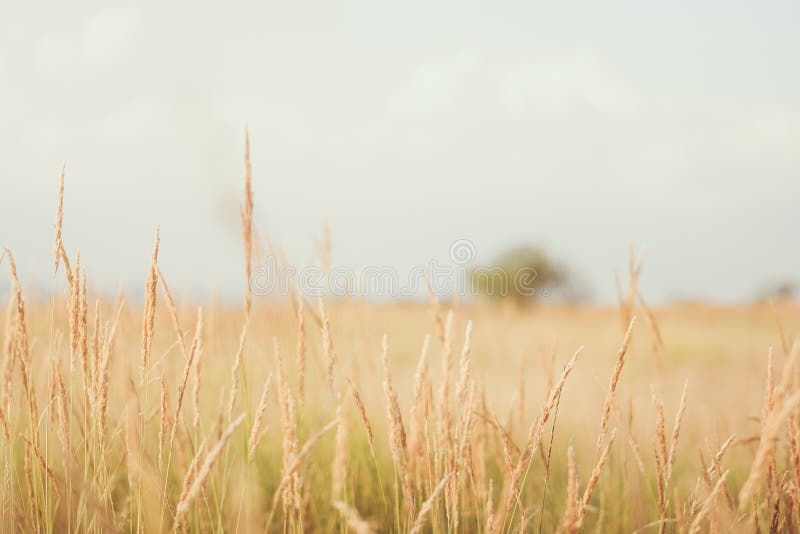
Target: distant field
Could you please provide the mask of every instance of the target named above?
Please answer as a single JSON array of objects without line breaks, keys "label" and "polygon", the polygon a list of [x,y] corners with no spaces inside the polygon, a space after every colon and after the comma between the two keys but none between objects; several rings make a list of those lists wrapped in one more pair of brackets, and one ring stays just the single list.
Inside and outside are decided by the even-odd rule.
[{"label": "distant field", "polygon": [[[331,504],[334,499],[345,502],[379,530],[408,530],[434,487],[447,472],[455,471],[423,521],[426,529],[453,530],[458,507],[458,530],[487,530],[489,480],[497,529],[502,529],[503,509],[511,489],[502,436],[507,433],[512,472],[545,403],[548,386],[558,381],[562,367],[579,347],[584,346],[542,433],[542,442],[533,444],[529,472],[518,493],[528,530],[561,528],[567,511],[567,447],[574,448],[579,499],[595,463],[601,415],[624,331],[617,309],[547,308],[524,310],[495,306],[467,306],[454,310],[449,344],[452,364],[447,425],[442,425],[443,348],[431,306],[326,302],[333,352],[333,391],[328,384],[328,362],[314,311],[306,310],[304,393],[300,398],[297,313],[288,303],[256,304],[248,326],[235,386],[233,375],[244,317],[244,310],[203,306],[203,324],[184,388],[186,363],[167,304],[159,288],[149,365],[141,382],[142,309],[102,301],[96,323],[94,302],[87,296],[86,325],[82,324],[80,305],[76,349],[71,351],[69,299],[26,307],[28,355],[23,357],[12,328],[3,330],[10,389],[3,390],[7,435],[3,440],[3,524],[7,530],[32,528],[87,530],[171,529],[192,457],[204,458],[233,418],[245,413],[180,520],[189,530],[263,530],[271,514],[269,530],[333,528],[347,520]],[[688,381],[685,412],[676,444],[674,471],[669,479],[666,527],[671,532],[687,526],[709,492],[699,456],[708,464],[727,437],[737,434],[719,464],[728,474],[726,486],[739,511],[731,512],[722,494],[713,500],[702,525],[753,527],[753,505],[736,502],[758,447],[769,349],[773,347],[774,382],[779,384],[785,360],[776,317],[787,335],[800,329],[800,312],[797,308],[676,306],[654,311],[664,344],[661,354],[645,315],[638,313],[607,423],[607,439],[616,428],[616,438],[584,513],[584,528],[635,530],[661,519],[654,449],[657,415],[651,397],[651,385],[665,406],[667,448],[684,382]],[[794,495],[794,475],[788,460],[785,421],[779,433],[774,467],[767,466],[754,494],[764,529],[771,520],[777,495]],[[415,493],[413,509],[395,465],[383,387],[382,334],[388,334],[388,359],[406,439],[404,458]],[[272,501],[284,469],[284,456],[295,457],[308,439],[331,421],[338,421],[296,465],[296,496]],[[100,385],[94,399],[85,400],[82,345],[85,341],[89,375],[99,384],[108,379],[106,419],[99,421]],[[197,309],[183,302],[176,310],[187,353],[192,351]],[[461,355],[467,321],[472,321],[472,333],[466,401],[459,403],[457,391],[463,380]],[[29,360],[30,385],[37,398],[36,433],[31,432],[21,361]],[[272,376],[260,426],[266,432],[254,446],[250,440],[265,381]],[[374,461],[352,394],[358,391],[374,435]],[[426,335],[430,336],[427,374],[414,385],[420,351]],[[184,391],[174,442],[169,442],[180,390]],[[514,517],[507,513],[506,527],[520,528],[519,505]],[[55,360],[65,384],[53,391]],[[273,337],[282,354],[282,381],[277,367]],[[296,417],[281,421],[288,398]],[[120,312],[113,342],[108,339],[117,308]],[[45,457],[51,473],[47,477],[35,455]],[[33,438],[39,449],[25,465]],[[551,464],[545,495],[546,457]],[[167,410],[161,409],[163,379]],[[230,410],[230,390],[237,394]]]}]

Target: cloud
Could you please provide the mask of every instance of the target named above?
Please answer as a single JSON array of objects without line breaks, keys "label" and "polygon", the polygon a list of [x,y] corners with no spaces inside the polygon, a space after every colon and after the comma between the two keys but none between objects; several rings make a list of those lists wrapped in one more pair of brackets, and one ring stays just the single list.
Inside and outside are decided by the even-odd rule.
[{"label": "cloud", "polygon": [[588,113],[620,119],[629,119],[634,117],[641,104],[641,97],[626,81],[607,64],[591,53],[573,52],[530,58],[514,58],[485,56],[475,52],[462,52],[455,55],[423,62],[411,74],[403,85],[391,92],[387,100],[387,109],[390,113],[419,117],[446,113],[475,111],[475,105],[513,119],[539,115],[558,117],[582,115]]}]

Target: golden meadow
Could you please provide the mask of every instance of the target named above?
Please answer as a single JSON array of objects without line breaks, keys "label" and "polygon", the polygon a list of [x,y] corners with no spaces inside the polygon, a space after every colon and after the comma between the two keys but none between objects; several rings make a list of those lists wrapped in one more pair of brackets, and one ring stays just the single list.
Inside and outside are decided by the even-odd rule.
[{"label": "golden meadow", "polygon": [[[531,308],[473,303],[376,303],[330,298],[312,300],[295,293],[280,301],[255,299],[247,292],[238,307],[188,301],[170,292],[168,283],[182,273],[159,271],[157,233],[148,272],[142,272],[142,294],[133,299],[95,295],[63,223],[63,172],[54,223],[53,295],[38,301],[26,300],[11,250],[4,249],[2,263],[10,278],[0,356],[0,523],[2,532],[480,532],[792,532],[800,516],[800,453],[798,449],[799,349],[791,337],[800,327],[800,311],[788,304],[720,308],[698,304],[649,309],[638,290],[639,264],[630,263],[617,310],[567,305]],[[250,164],[245,157],[245,192],[242,208],[243,280],[251,280],[255,240]]]}]

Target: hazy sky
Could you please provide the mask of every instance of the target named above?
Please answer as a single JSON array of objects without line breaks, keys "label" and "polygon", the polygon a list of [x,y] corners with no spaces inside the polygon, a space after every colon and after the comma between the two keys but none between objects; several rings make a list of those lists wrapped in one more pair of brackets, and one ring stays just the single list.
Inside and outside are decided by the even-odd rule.
[{"label": "hazy sky", "polygon": [[796,2],[599,2],[459,2],[228,2],[213,9],[197,3],[19,2],[6,4],[0,17],[0,241],[12,248],[27,283],[47,283],[52,265],[52,229],[60,164],[68,162],[64,241],[72,254],[79,247],[90,278],[99,287],[143,284],[155,226],[162,231],[161,269],[177,290],[238,292],[243,280],[238,214],[243,178],[243,127],[251,130],[256,223],[262,235],[282,244],[294,262],[307,262],[326,217],[332,229],[334,262],[355,265],[394,265],[403,272],[430,259],[446,260],[450,243],[461,238],[474,241],[481,261],[513,244],[542,243],[578,273],[598,301],[613,299],[612,266],[623,266],[630,242],[647,249],[641,289],[652,300],[695,297],[729,301],[750,299],[767,282],[800,278],[800,68],[800,5]]}]

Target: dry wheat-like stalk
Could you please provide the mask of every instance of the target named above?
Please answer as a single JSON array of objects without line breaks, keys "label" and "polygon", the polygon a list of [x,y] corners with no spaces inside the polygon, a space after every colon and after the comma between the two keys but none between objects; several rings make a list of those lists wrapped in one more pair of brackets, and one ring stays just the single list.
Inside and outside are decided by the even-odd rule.
[{"label": "dry wheat-like stalk", "polygon": [[698,512],[695,516],[691,524],[689,532],[691,534],[695,534],[701,531],[701,526],[706,516],[708,516],[713,510],[717,496],[724,486],[728,475],[728,471],[725,471],[719,479],[712,490],[703,502]]},{"label": "dry wheat-like stalk", "polygon": [[[10,354],[16,352],[16,356],[12,355],[13,361],[19,360],[24,394],[28,404],[28,411],[31,435],[35,437],[37,433],[38,406],[34,389],[33,378],[31,366],[31,357],[26,318],[26,310],[13,253],[5,247],[5,255],[8,259],[12,298],[15,317],[13,323],[14,328],[9,347]],[[10,382],[7,386],[7,393],[11,392]],[[4,379],[11,381],[10,372]]]},{"label": "dry wheat-like stalk", "polygon": [[382,358],[384,370],[384,378],[383,387],[386,401],[387,419],[390,430],[390,448],[393,460],[400,476],[403,487],[404,501],[413,515],[415,508],[413,486],[411,479],[411,474],[408,468],[408,455],[406,434],[396,393],[392,386],[392,377],[388,357],[388,335],[384,334],[382,341]]},{"label": "dry wheat-like stalk", "polygon": [[366,433],[368,443],[372,457],[375,458],[374,437],[372,427],[367,416],[365,408],[358,391],[349,379],[348,380],[352,395],[357,408],[358,414]]},{"label": "dry wheat-like stalk", "polygon": [[177,307],[163,275],[157,267],[157,275],[167,304],[167,308],[169,312],[181,351],[184,358],[188,358],[188,353],[183,332],[181,328],[178,316]]},{"label": "dry wheat-like stalk", "polygon": [[208,453],[185,496],[179,501],[176,507],[174,523],[174,529],[177,531],[181,523],[181,519],[188,509],[191,502],[199,493],[206,481],[214,464],[227,444],[237,427],[241,424],[245,417],[245,413],[243,413],[233,420],[216,444]]},{"label": "dry wheat-like stalk", "polygon": [[519,450],[513,442],[510,436],[502,426],[498,419],[496,414],[492,414],[492,423],[500,436],[502,447],[502,453],[508,476],[514,477],[513,475],[516,465],[513,460],[513,456],[512,451]]},{"label": "dry wheat-like stalk", "polygon": [[62,235],[63,217],[64,183],[66,164],[63,163],[60,175],[57,205],[57,213],[54,225],[54,232],[55,236],[54,243],[54,274],[57,273],[60,259],[60,252],[63,247]]},{"label": "dry wheat-like stalk", "polygon": [[252,273],[252,225],[253,203],[252,180],[252,171],[250,159],[250,147],[249,132],[245,128],[245,151],[244,155],[245,171],[245,179],[244,204],[241,209],[241,216],[243,228],[243,233],[245,264],[246,285],[245,294],[245,307],[246,317],[250,318],[252,295],[251,283]]},{"label": "dry wheat-like stalk", "polygon": [[298,452],[297,425],[295,418],[294,401],[285,379],[280,348],[276,338],[272,338],[276,360],[278,396],[281,409],[282,453],[282,478],[287,478],[287,483],[282,489],[284,514],[294,505],[294,494],[299,482],[291,471],[291,467],[296,460]]},{"label": "dry wheat-like stalk", "polygon": [[774,452],[779,432],[784,421],[795,408],[800,400],[800,392],[794,394],[786,400],[780,410],[773,411],[769,417],[762,431],[759,446],[751,466],[750,472],[739,493],[739,510],[743,509],[750,504],[751,499],[759,489],[767,466]]},{"label": "dry wheat-like stalk", "polygon": [[78,315],[79,319],[78,323],[79,327],[79,339],[78,343],[83,377],[85,404],[85,409],[87,413],[94,403],[92,389],[93,380],[88,351],[88,335],[87,337],[88,326],[87,322],[88,316],[86,290],[86,272],[83,268],[79,273],[79,311]]},{"label": "dry wheat-like stalk", "polygon": [[421,454],[421,447],[422,433],[425,421],[426,413],[424,402],[424,392],[428,374],[428,351],[430,336],[426,335],[424,339],[414,377],[414,395],[410,414],[411,434],[409,446],[409,458],[411,465],[411,472],[415,472],[419,454]]},{"label": "dry wheat-like stalk", "polygon": [[800,505],[800,500],[798,497],[800,494],[800,451],[798,450],[797,421],[797,414],[790,414],[788,418],[788,429],[787,427],[788,440],[787,447],[788,445],[790,463],[794,486],[792,490],[792,497],[795,502]]},{"label": "dry wheat-like stalk", "polygon": [[101,444],[105,443],[106,421],[106,417],[108,405],[108,400],[110,373],[110,361],[116,337],[117,325],[119,324],[120,316],[123,307],[124,301],[120,300],[118,305],[113,324],[108,328],[108,333],[104,335],[104,341],[100,365],[99,376],[99,395],[98,408],[99,440]]},{"label": "dry wheat-like stalk", "polygon": [[443,347],[445,343],[445,325],[442,316],[440,303],[433,290],[428,277],[426,273],[424,279],[432,310],[433,310],[434,320],[437,329],[437,333],[441,344]]},{"label": "dry wheat-like stalk", "polygon": [[158,448],[158,462],[159,466],[162,465],[162,461],[165,439],[168,426],[169,427],[167,383],[165,375],[162,368],[161,380],[160,415],[160,422],[158,439],[159,443]]},{"label": "dry wheat-like stalk", "polygon": [[59,357],[61,341],[61,334],[57,336],[53,367],[54,390],[55,396],[52,403],[53,409],[56,415],[58,436],[64,457],[68,457],[69,451],[69,415],[67,404],[68,396],[66,388],[59,364]]},{"label": "dry wheat-like stalk", "polygon": [[191,488],[193,478],[200,464],[200,459],[205,449],[206,441],[204,438],[198,446],[196,451],[184,475],[180,494],[179,495],[178,502],[184,501],[186,498]]},{"label": "dry wheat-like stalk", "polygon": [[592,472],[588,480],[587,485],[578,506],[578,515],[576,528],[580,528],[585,517],[586,509],[590,501],[599,478],[603,467],[609,458],[612,446],[616,438],[616,429],[614,429]]},{"label": "dry wheat-like stalk", "polygon": [[374,532],[373,528],[367,520],[363,519],[356,509],[339,500],[336,500],[331,503],[342,515],[350,529],[357,534],[373,534]]},{"label": "dry wheat-like stalk", "polygon": [[337,426],[337,422],[335,419],[327,424],[320,430],[309,438],[298,452],[293,457],[292,461],[287,466],[282,474],[281,479],[277,487],[273,496],[272,506],[273,510],[277,504],[278,500],[284,493],[293,481],[296,474],[303,460],[310,452],[318,440],[325,434]]},{"label": "dry wheat-like stalk", "polygon": [[[521,482],[529,467],[533,455],[541,442],[544,427],[549,417],[559,400],[567,379],[577,362],[577,358],[584,348],[580,346],[563,369],[560,379],[552,389],[548,400],[543,407],[540,417],[530,428],[528,435],[528,440],[510,476],[509,489],[502,513],[501,519],[505,520],[514,504],[519,498],[521,491]],[[504,521],[498,521],[499,524]]]},{"label": "dry wheat-like stalk", "polygon": [[566,507],[563,525],[565,532],[572,534],[577,533],[578,523],[578,489],[577,472],[573,445],[569,445],[567,452],[567,463],[568,467],[567,482],[567,494]]},{"label": "dry wheat-like stalk", "polygon": [[39,448],[23,435],[20,435],[21,439],[25,442],[29,450],[28,452],[33,454],[37,461],[41,469],[46,475],[52,486],[56,492],[56,498],[61,500],[62,494],[59,487],[59,483],[53,470],[42,456],[39,450]]},{"label": "dry wheat-like stalk", "polygon": [[329,318],[324,305],[324,300],[320,297],[318,301],[319,313],[321,320],[321,331],[323,352],[325,361],[327,364],[327,377],[329,388],[333,393],[334,368],[336,360],[336,354],[333,347],[330,330]]},{"label": "dry wheat-like stalk", "polygon": [[456,395],[459,405],[463,406],[466,400],[467,390],[472,378],[471,361],[470,357],[472,328],[472,321],[468,321],[465,332],[465,339],[459,362],[460,372],[459,380],[456,391]]},{"label": "dry wheat-like stalk", "polygon": [[304,298],[298,299],[296,317],[297,315],[297,338],[296,361],[298,377],[298,398],[302,408],[304,402],[306,361],[305,330]]},{"label": "dry wheat-like stalk", "polygon": [[[733,442],[736,436],[735,432],[721,445],[717,453],[711,458],[711,465],[704,471],[707,471],[703,474],[711,480],[713,477],[717,479],[722,476],[721,460],[725,453]],[[736,509],[733,498],[728,489],[727,485],[723,485],[723,490],[726,501],[729,508],[734,513]]]},{"label": "dry wheat-like stalk", "polygon": [[244,352],[248,329],[249,318],[243,325],[240,337],[238,347],[231,370],[231,386],[226,414],[229,421],[231,419],[238,396],[238,392],[240,379],[240,371],[243,361]]},{"label": "dry wheat-like stalk", "polygon": [[670,440],[669,450],[665,465],[666,471],[666,478],[667,482],[671,479],[673,466],[674,466],[676,455],[677,444],[680,433],[681,424],[686,408],[686,397],[688,385],[688,378],[684,383],[680,402],[678,410],[676,414],[675,420]]},{"label": "dry wheat-like stalk", "polygon": [[158,253],[160,241],[160,230],[156,229],[155,241],[152,254],[150,268],[145,286],[145,304],[143,313],[142,336],[142,348],[140,365],[142,374],[148,368],[152,345],[156,304],[157,266]]},{"label": "dry wheat-like stalk", "polygon": [[486,511],[486,515],[485,530],[488,533],[492,533],[495,529],[495,519],[493,505],[493,496],[494,490],[493,479],[490,479],[489,481],[485,507]]},{"label": "dry wheat-like stalk", "polygon": [[91,386],[93,403],[92,404],[92,411],[96,412],[96,403],[99,397],[99,373],[101,354],[101,347],[103,332],[101,324],[100,309],[100,299],[95,300],[93,323],[93,331],[91,345],[92,358],[91,367],[91,374],[92,382]]},{"label": "dry wheat-like stalk", "polygon": [[139,429],[139,408],[138,399],[133,381],[129,378],[127,386],[126,401],[125,405],[126,410],[125,443],[128,481],[130,489],[131,495],[135,495],[135,488],[138,486],[140,477],[139,472],[141,464],[141,453]]},{"label": "dry wheat-like stalk", "polygon": [[[5,409],[9,410],[11,405],[12,387],[12,377],[15,358],[14,349],[14,339],[17,328],[16,322],[17,318],[16,312],[17,308],[16,298],[16,294],[12,293],[7,305],[5,322],[2,354],[3,360],[1,380],[2,394],[0,397],[0,402]],[[5,255],[5,249],[2,254]]]},{"label": "dry wheat-like stalk", "polygon": [[410,534],[417,534],[423,529],[426,521],[426,518],[432,509],[436,499],[443,490],[454,473],[452,471],[445,474],[426,500],[424,501],[409,533]]},{"label": "dry wheat-like stalk", "polygon": [[265,382],[263,389],[255,415],[248,443],[248,461],[252,461],[255,456],[256,450],[261,439],[268,428],[266,425],[262,431],[261,427],[266,409],[272,376],[270,372]]},{"label": "dry wheat-like stalk", "polygon": [[347,473],[348,431],[347,417],[344,412],[343,405],[340,398],[337,404],[336,414],[337,428],[335,440],[335,445],[334,456],[331,469],[332,489],[332,495],[335,500],[339,500],[345,490],[345,485]]},{"label": "dry wheat-like stalk", "polygon": [[[182,378],[179,386],[177,399],[174,418],[170,436],[169,447],[171,448],[174,442],[181,415],[181,411],[184,403],[185,393],[197,347],[193,345],[193,350],[189,351],[188,357],[185,363]],[[202,328],[202,311],[199,307],[198,312],[197,324],[196,331],[199,332]]]},{"label": "dry wheat-like stalk", "polygon": [[631,318],[618,351],[617,363],[610,379],[606,399],[604,404],[601,418],[600,429],[596,448],[599,452],[603,444],[605,437],[612,403],[613,403],[618,383],[625,361],[625,356],[627,352],[632,332],[636,320],[635,316]]},{"label": "dry wheat-like stalk", "polygon": [[193,340],[190,349],[190,358],[194,361],[193,370],[193,389],[192,393],[194,413],[193,414],[193,422],[192,426],[196,429],[199,429],[200,417],[200,404],[201,382],[202,373],[201,364],[203,352],[203,333],[204,327],[202,317],[202,308],[198,308],[198,316]]},{"label": "dry wheat-like stalk", "polygon": [[766,424],[769,415],[774,406],[775,398],[775,387],[773,375],[773,351],[772,347],[769,347],[767,359],[767,372],[762,405],[761,423],[762,429]]},{"label": "dry wheat-like stalk", "polygon": [[449,417],[449,402],[450,376],[452,368],[452,335],[454,315],[451,309],[447,314],[444,329],[444,338],[442,354],[441,381],[439,393],[439,399],[442,421],[446,423]]},{"label": "dry wheat-like stalk", "polygon": [[656,480],[658,504],[661,517],[660,533],[663,534],[666,526],[666,520],[668,512],[667,491],[667,480],[666,471],[667,453],[665,421],[663,404],[656,394],[655,387],[651,384],[651,397],[656,413],[656,426],[653,444],[656,467]]}]

